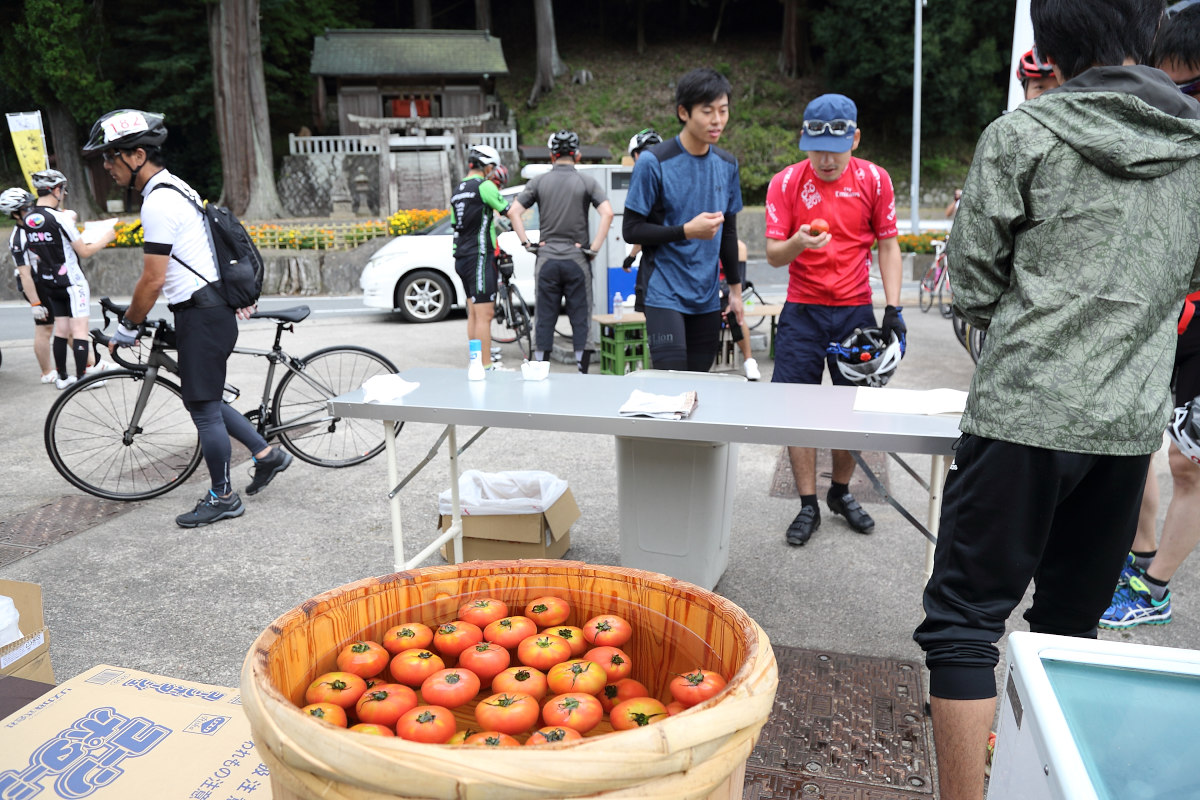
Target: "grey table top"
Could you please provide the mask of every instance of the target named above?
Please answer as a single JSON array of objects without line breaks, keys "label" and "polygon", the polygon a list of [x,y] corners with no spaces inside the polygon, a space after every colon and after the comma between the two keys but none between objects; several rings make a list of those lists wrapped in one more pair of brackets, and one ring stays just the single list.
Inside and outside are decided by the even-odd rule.
[{"label": "grey table top", "polygon": [[[420,386],[396,401],[364,403],[362,388],[335,398],[329,402],[334,415],[358,418],[572,432],[691,441],[737,442],[950,456],[959,434],[958,417],[853,411],[856,388],[748,382],[724,375],[648,372],[620,376],[553,373],[544,381],[524,381],[519,372],[497,372],[480,381],[468,381],[465,369],[417,368],[400,373],[402,378]],[[691,389],[698,392],[698,406],[689,419],[671,420],[619,416],[618,411],[634,389],[671,396]]]}]

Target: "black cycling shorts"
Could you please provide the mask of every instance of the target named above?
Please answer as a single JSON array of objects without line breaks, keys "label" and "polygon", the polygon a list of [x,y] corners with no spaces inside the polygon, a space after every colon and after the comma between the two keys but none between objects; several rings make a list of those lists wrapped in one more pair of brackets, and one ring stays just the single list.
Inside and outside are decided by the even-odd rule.
[{"label": "black cycling shorts", "polygon": [[494,302],[497,289],[497,274],[492,254],[488,252],[481,254],[472,252],[456,255],[455,268],[464,288],[468,300],[477,303],[487,303]]},{"label": "black cycling shorts", "polygon": [[1178,339],[1172,378],[1175,406],[1183,405],[1200,395],[1200,323],[1194,321]]},{"label": "black cycling shorts", "polygon": [[[35,325],[42,326],[49,326],[53,325],[55,317],[55,312],[48,294],[37,281],[33,281],[37,295],[38,302],[47,309],[47,314],[45,319],[41,320],[35,320]],[[25,293],[24,284],[18,279],[18,287],[21,294],[32,307],[34,304],[32,299]]]},{"label": "black cycling shorts", "polygon": [[235,310],[223,304],[212,306],[181,309],[174,312],[179,369],[183,400],[187,402],[221,400],[227,372],[227,361],[237,341],[238,329]]}]

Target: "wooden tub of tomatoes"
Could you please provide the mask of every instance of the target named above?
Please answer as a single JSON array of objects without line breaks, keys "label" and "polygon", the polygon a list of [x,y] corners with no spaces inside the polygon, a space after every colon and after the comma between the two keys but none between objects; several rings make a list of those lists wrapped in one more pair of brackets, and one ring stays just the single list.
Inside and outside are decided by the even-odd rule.
[{"label": "wooden tub of tomatoes", "polygon": [[422,569],[362,580],[319,595],[275,620],[255,641],[242,668],[241,685],[245,709],[271,778],[275,800],[330,798],[436,798],[440,800],[524,800],[528,798],[741,798],[746,761],[771,710],[777,685],[777,666],[766,633],[737,606],[711,592],[661,574],[556,560],[474,562]]}]

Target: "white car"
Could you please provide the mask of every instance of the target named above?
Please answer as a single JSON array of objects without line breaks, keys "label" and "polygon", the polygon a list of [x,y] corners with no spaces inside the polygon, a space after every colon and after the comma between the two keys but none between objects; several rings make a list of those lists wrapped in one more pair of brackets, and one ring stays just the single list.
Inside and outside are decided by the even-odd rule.
[{"label": "white car", "polygon": [[[466,293],[454,268],[453,233],[449,218],[441,222],[424,232],[398,236],[375,253],[366,264],[360,278],[364,304],[369,307],[396,310],[409,322],[434,322],[444,319],[452,308],[465,308]],[[532,308],[535,296],[534,277],[535,256],[525,251],[512,231],[503,231],[499,237],[500,247],[514,257],[514,282],[528,306]],[[525,212],[522,218],[531,241],[539,241],[537,206]],[[504,188],[501,195],[511,203],[525,186]]]}]

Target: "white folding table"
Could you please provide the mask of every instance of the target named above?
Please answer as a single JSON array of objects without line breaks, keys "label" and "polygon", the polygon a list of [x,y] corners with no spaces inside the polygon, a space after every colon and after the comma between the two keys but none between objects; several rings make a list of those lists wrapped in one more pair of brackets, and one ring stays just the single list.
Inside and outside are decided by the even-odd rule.
[{"label": "white folding table", "polygon": [[[713,380],[689,384],[679,375],[634,374],[619,376],[552,373],[545,381],[525,381],[519,372],[495,372],[482,381],[468,381],[465,369],[414,368],[399,375],[418,387],[396,400],[365,402],[362,388],[330,400],[329,407],[334,416],[380,420],[384,424],[396,571],[414,568],[445,543],[452,540],[455,560],[462,561],[458,455],[489,427],[584,433],[683,442],[749,443],[878,452],[926,454],[932,456],[928,490],[926,571],[932,564],[932,541],[936,536],[946,462],[959,435],[957,416],[854,411],[855,388]],[[434,458],[443,440],[448,442],[453,513],[451,527],[412,559],[404,559],[403,534],[398,492],[413,475]],[[691,388],[698,391],[700,403],[688,419],[672,420],[622,416],[617,412],[635,388],[655,394],[674,395]],[[394,433],[395,422],[435,423],[447,426],[432,450],[402,481]],[[460,449],[457,445],[456,426],[478,426],[482,428]],[[621,528],[620,538],[654,534]],[[901,509],[907,518],[920,528],[914,517]],[[670,498],[645,498],[661,504]],[[672,575],[689,581],[693,576]]]}]

